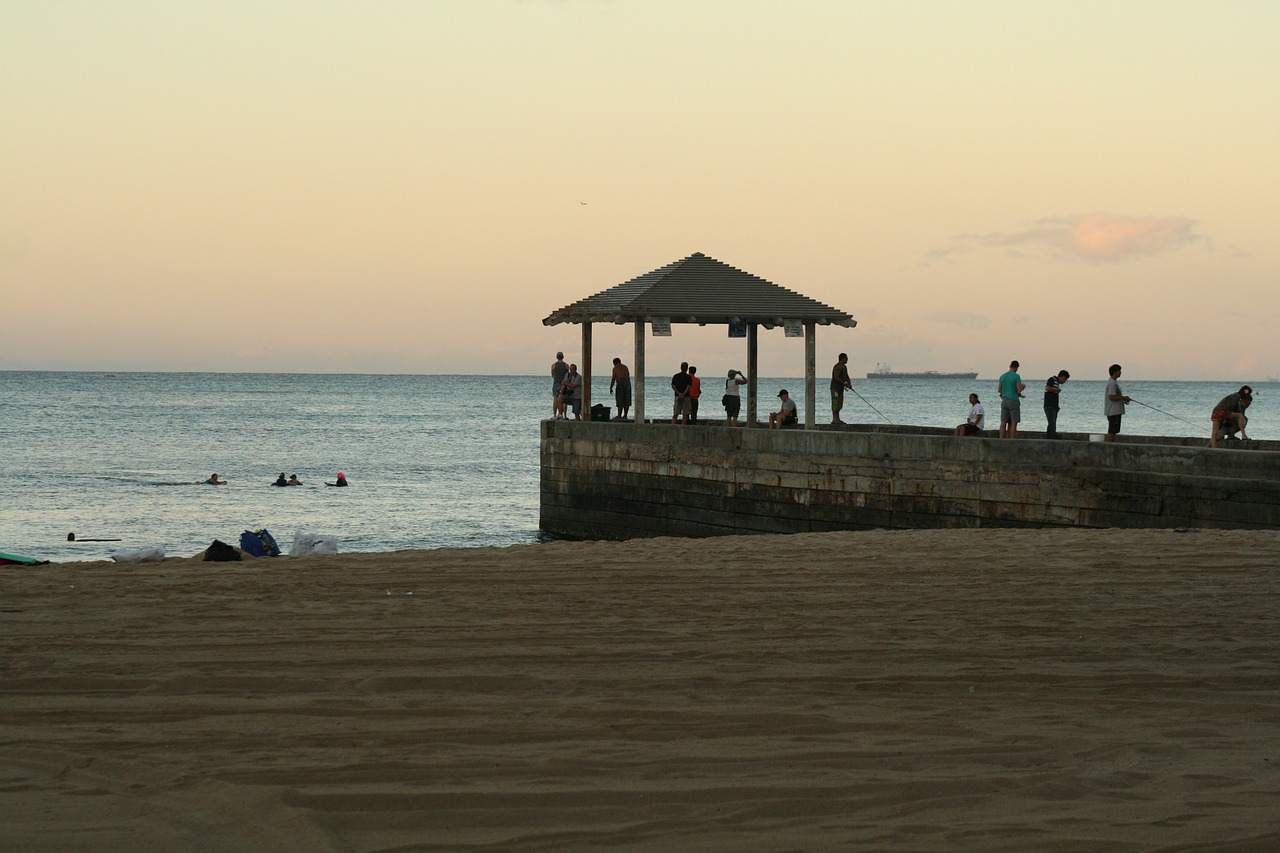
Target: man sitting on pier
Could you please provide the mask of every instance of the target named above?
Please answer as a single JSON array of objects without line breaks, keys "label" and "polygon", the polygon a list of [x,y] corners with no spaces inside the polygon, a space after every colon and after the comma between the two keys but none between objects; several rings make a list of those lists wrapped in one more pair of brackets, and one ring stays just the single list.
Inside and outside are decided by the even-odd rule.
[{"label": "man sitting on pier", "polygon": [[770,414],[769,429],[780,429],[786,426],[793,426],[797,424],[797,415],[796,404],[790,399],[787,389],[782,389],[777,396],[781,399],[780,411]]}]

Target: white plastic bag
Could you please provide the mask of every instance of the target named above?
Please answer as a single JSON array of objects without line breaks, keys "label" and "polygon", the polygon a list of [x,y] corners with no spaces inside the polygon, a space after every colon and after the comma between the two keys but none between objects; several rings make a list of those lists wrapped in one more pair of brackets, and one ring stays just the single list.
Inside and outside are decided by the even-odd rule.
[{"label": "white plastic bag", "polygon": [[125,549],[116,549],[110,555],[112,560],[122,563],[131,563],[151,561],[159,561],[165,559],[165,550],[159,546],[153,546],[144,548],[131,550]]},{"label": "white plastic bag", "polygon": [[294,557],[318,554],[333,555],[339,553],[336,540],[328,536],[300,532],[295,534],[289,554]]}]

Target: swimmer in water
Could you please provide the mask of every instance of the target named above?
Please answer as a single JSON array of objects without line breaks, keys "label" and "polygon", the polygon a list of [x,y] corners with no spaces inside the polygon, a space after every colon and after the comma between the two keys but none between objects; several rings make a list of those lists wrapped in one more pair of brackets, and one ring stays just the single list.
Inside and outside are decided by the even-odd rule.
[{"label": "swimmer in water", "polygon": [[283,487],[289,485],[289,482],[287,481],[283,472],[280,472],[277,479],[272,485],[279,487]]},{"label": "swimmer in water", "polygon": [[348,486],[348,483],[343,472],[338,472],[337,475],[336,482],[332,483],[325,482],[326,486],[344,487]]},{"label": "swimmer in water", "polygon": [[299,486],[304,484],[298,479],[297,474],[291,474],[287,482],[287,485],[292,486]]},{"label": "swimmer in water", "polygon": [[215,471],[209,479],[200,482],[200,484],[219,485],[227,484],[227,481],[219,479],[219,476]]}]

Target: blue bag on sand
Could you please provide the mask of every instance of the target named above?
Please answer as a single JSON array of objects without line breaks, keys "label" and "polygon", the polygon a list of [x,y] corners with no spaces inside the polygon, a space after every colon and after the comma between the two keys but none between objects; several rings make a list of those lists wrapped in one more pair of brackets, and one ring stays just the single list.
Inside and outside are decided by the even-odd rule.
[{"label": "blue bag on sand", "polygon": [[240,540],[241,549],[255,557],[272,556],[279,556],[281,552],[276,542],[267,529],[260,529],[256,531],[243,531]]}]

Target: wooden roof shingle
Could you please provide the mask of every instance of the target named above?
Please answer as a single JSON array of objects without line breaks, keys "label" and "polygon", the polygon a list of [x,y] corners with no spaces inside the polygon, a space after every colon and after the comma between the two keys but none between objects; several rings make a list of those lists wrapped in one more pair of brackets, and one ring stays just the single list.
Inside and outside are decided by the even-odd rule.
[{"label": "wooden roof shingle", "polygon": [[856,326],[856,320],[849,314],[700,253],[694,254],[554,311],[542,321],[549,326],[565,323],[640,322],[656,317],[669,318],[672,324],[683,323],[714,324],[736,322],[755,323],[771,327],[785,320],[812,321],[822,325]]}]

